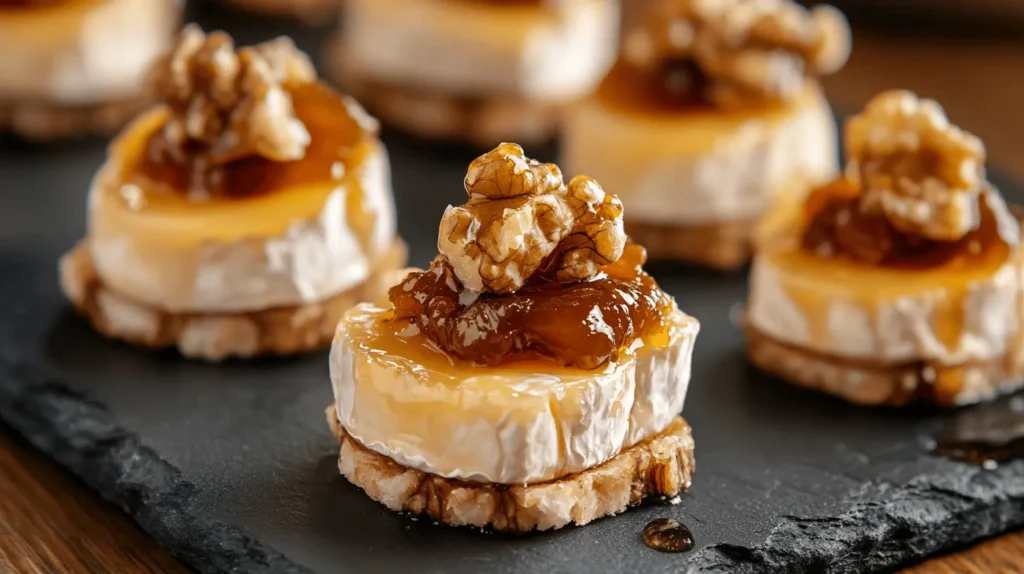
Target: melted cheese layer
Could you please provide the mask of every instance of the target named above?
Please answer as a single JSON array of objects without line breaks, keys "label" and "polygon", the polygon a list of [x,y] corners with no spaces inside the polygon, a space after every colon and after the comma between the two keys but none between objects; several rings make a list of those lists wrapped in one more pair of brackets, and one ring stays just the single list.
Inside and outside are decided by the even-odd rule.
[{"label": "melted cheese layer", "polygon": [[338,326],[330,358],[331,376],[340,425],[364,445],[404,465],[441,476],[471,481],[516,484],[546,481],[598,465],[625,449],[663,430],[682,409],[689,381],[692,349],[699,327],[697,321],[677,310],[672,313],[666,345],[641,348],[630,358],[596,371],[552,367],[549,363],[525,362],[494,368],[473,367],[431,350],[422,334],[395,331],[401,327],[383,320],[390,311],[367,303],[351,310]]}]

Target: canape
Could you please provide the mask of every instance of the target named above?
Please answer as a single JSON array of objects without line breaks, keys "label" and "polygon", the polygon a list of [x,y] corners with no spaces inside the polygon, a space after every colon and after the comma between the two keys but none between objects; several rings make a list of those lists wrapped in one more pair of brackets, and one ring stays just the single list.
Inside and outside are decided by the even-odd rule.
[{"label": "canape", "polygon": [[148,105],[149,100],[143,89],[144,75],[153,60],[165,52],[172,43],[180,22],[181,1],[173,0],[0,0],[0,103],[0,129],[33,139],[50,139],[89,133],[113,133]]},{"label": "canape", "polygon": [[577,176],[566,185],[557,166],[527,159],[518,145],[504,144],[472,162],[465,180],[468,203],[447,209],[439,226],[438,255],[427,270],[413,272],[390,290],[389,301],[356,306],[339,323],[329,361],[335,401],[328,409],[328,421],[340,443],[339,471],[350,481],[392,510],[426,514],[441,522],[519,532],[560,528],[573,522],[579,525],[623,510],[651,496],[674,495],[688,487],[694,467],[693,442],[688,424],[680,417],[690,377],[691,354],[699,326],[643,271],[644,249],[625,240],[620,202],[590,178]]},{"label": "canape", "polygon": [[633,239],[646,246],[652,258],[685,261],[727,270],[748,263],[757,219],[777,197],[803,194],[813,185],[832,179],[838,169],[835,122],[816,79],[841,68],[850,50],[849,28],[843,15],[831,7],[803,8],[790,0],[709,2],[697,0],[667,0],[656,5],[645,21],[627,34],[618,60],[593,95],[567,114],[563,147],[563,165],[569,172],[590,174],[620,194],[627,209],[626,230]]},{"label": "canape", "polygon": [[89,192],[87,237],[60,261],[61,279],[66,294],[102,334],[148,347],[176,346],[184,355],[215,360],[230,356],[297,353],[328,345],[341,313],[357,303],[382,296],[405,258],[404,246],[396,236],[386,150],[377,135],[377,124],[355,101],[320,84],[310,62],[286,37],[236,51],[230,37],[220,32],[207,35],[191,25],[184,30],[172,51],[155,64],[151,80],[163,103],[137,118],[112,144]]},{"label": "canape", "polygon": [[498,141],[509,140],[536,142],[551,138],[557,127],[564,107],[592,91],[612,63],[618,42],[619,4],[616,0],[347,0],[344,7],[343,27],[330,52],[330,67],[341,84],[359,98],[385,122],[427,138],[465,140],[491,148]]},{"label": "canape", "polygon": [[749,355],[753,364],[790,382],[864,404],[903,404],[920,398],[943,405],[971,404],[1020,387],[1024,370],[1022,259],[1019,225],[985,175],[985,151],[981,140],[949,123],[940,105],[907,92],[893,91],[876,96],[862,114],[851,119],[846,128],[847,175],[814,191],[803,204],[782,206],[765,219],[752,272],[747,319]]}]

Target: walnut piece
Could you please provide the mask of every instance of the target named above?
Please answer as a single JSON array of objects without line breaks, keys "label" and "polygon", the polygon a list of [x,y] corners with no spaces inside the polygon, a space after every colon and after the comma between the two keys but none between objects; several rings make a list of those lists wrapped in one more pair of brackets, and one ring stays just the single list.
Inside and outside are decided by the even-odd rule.
[{"label": "walnut piece", "polygon": [[[817,6],[809,10],[790,0],[667,0],[654,10],[646,23],[627,35],[624,44],[624,57],[626,62],[642,70],[663,76],[665,88],[670,92],[684,92],[701,85],[704,98],[720,107],[732,108],[791,100],[800,93],[808,79],[833,73],[844,65],[850,53],[851,39],[849,26],[843,14],[831,6]],[[676,72],[689,70],[684,64],[694,64],[704,80],[681,79]]]},{"label": "walnut piece", "polygon": [[868,212],[884,215],[894,227],[903,233],[940,241],[956,241],[978,226],[981,220],[979,197],[986,184],[984,168],[986,150],[978,138],[950,124],[941,106],[933,100],[921,99],[908,91],[889,91],[876,96],[861,114],[849,120],[846,130],[848,177],[862,188],[861,208]]},{"label": "walnut piece", "polygon": [[592,179],[578,175],[565,186],[559,167],[527,158],[519,145],[506,143],[474,160],[468,170],[464,184],[470,200],[464,205],[447,207],[440,225],[438,247],[464,286],[477,292],[510,293],[517,291],[538,271],[546,271],[558,282],[568,283],[589,279],[597,273],[597,266],[611,263],[621,258],[626,240],[623,225],[621,204],[616,196],[607,193]]},{"label": "walnut piece", "polygon": [[154,90],[170,109],[171,115],[162,132],[169,148],[183,157],[190,153],[201,155],[207,165],[222,165],[238,159],[255,155],[274,161],[290,161],[302,158],[311,138],[306,128],[295,115],[288,88],[316,81],[316,73],[309,59],[295,47],[291,40],[283,37],[255,46],[236,50],[231,37],[222,32],[204,33],[195,24],[184,27],[172,51],[157,62],[152,71],[151,83]]}]

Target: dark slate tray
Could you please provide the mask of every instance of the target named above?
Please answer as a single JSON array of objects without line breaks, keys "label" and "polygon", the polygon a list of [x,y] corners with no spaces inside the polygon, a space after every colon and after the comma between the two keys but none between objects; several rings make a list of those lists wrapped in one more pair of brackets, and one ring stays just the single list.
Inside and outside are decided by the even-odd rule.
[{"label": "dark slate tray", "polygon": [[[796,571],[847,572],[887,569],[1024,525],[1024,459],[985,469],[928,454],[943,430],[987,415],[989,407],[955,412],[858,408],[773,381],[752,371],[744,361],[742,336],[729,319],[745,296],[745,278],[663,265],[652,268],[662,285],[702,322],[686,413],[696,436],[698,468],[693,486],[677,505],[656,502],[582,528],[515,537],[438,526],[388,512],[338,476],[335,445],[321,414],[331,399],[325,353],[296,359],[213,365],[186,361],[171,353],[148,353],[100,338],[68,309],[57,287],[56,259],[84,233],[84,198],[90,177],[105,156],[102,142],[44,148],[2,140],[0,154],[0,418],[134,517],[155,539],[202,572],[358,572],[381,571],[458,572],[773,572]],[[412,263],[425,265],[435,251],[436,227],[445,205],[463,201],[461,181],[474,150],[423,143],[389,133],[385,138],[392,156],[401,231],[410,244]],[[697,545],[690,554],[663,554],[644,548],[639,537],[644,524],[657,517],[675,517],[693,529]],[[241,18],[227,27],[248,42],[298,28]],[[303,47],[314,52],[325,33],[300,31]],[[225,13],[212,11],[200,16],[206,27],[223,26]],[[1010,197],[1023,200],[1022,188],[1002,182]],[[527,151],[552,160],[554,149]]]}]

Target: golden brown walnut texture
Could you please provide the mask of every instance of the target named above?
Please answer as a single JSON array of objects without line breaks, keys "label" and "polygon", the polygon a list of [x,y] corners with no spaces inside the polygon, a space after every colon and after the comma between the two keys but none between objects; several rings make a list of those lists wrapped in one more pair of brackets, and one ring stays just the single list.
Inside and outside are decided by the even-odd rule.
[{"label": "golden brown walnut texture", "polygon": [[923,99],[908,91],[889,91],[876,96],[860,114],[847,123],[846,140],[848,160],[847,177],[862,189],[861,207],[868,212],[884,215],[895,228],[904,233],[940,241],[958,240],[980,224],[979,196],[986,184],[984,146],[978,138],[950,124],[941,106],[933,100]]},{"label": "golden brown walnut texture", "polygon": [[597,273],[597,267],[614,262],[621,257],[626,241],[622,218],[622,207],[617,197],[606,193],[595,181],[584,176],[576,176],[566,186],[558,166],[538,162],[526,157],[521,146],[505,143],[471,162],[464,184],[469,198],[464,206],[449,206],[443,216],[439,230],[438,245],[440,252],[447,258],[460,282],[466,287],[476,292],[511,293],[523,287],[528,279],[542,269],[557,281],[567,283],[589,279]]},{"label": "golden brown walnut texture", "polygon": [[309,59],[295,47],[290,39],[283,37],[237,51],[230,36],[222,32],[204,33],[194,24],[183,29],[171,52],[158,61],[152,70],[151,85],[156,94],[170,109],[171,115],[162,132],[169,150],[183,158],[190,153],[200,155],[208,165],[220,165],[249,156],[259,156],[274,161],[288,161],[302,158],[310,140],[309,132],[295,114],[288,89],[316,81],[316,73]]},{"label": "golden brown walnut texture", "polygon": [[624,58],[628,64],[651,73],[664,74],[666,90],[694,90],[695,82],[679,83],[671,81],[671,72],[680,62],[693,63],[705,79],[702,96],[719,107],[732,108],[791,100],[799,94],[808,79],[833,73],[844,65],[850,53],[851,38],[848,24],[843,14],[831,6],[818,6],[809,10],[790,0],[667,0],[654,9],[645,23],[627,34],[624,44]]}]

